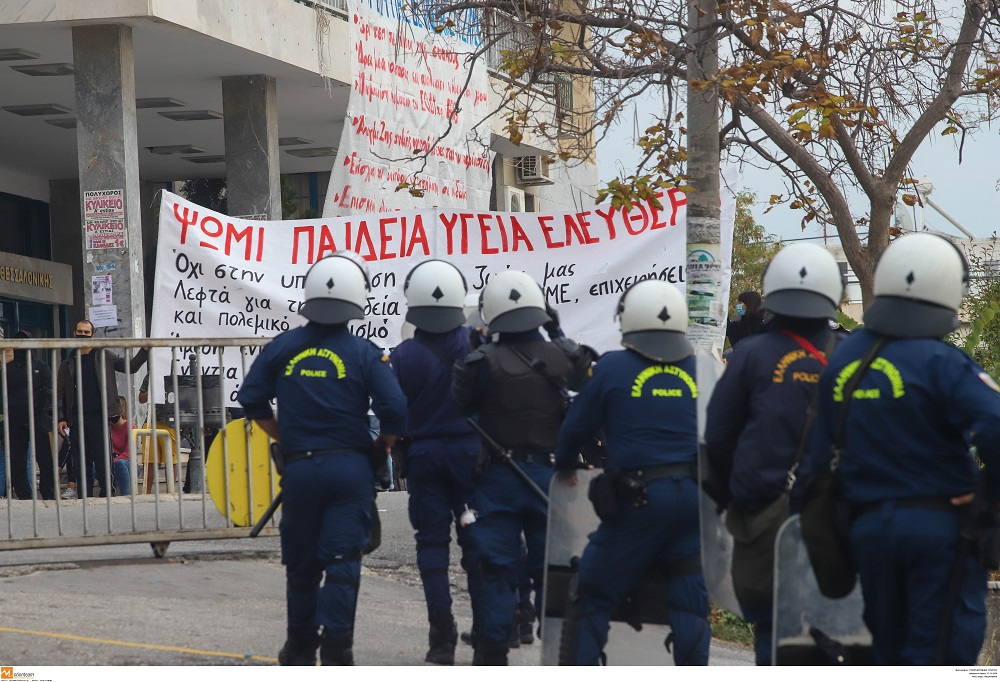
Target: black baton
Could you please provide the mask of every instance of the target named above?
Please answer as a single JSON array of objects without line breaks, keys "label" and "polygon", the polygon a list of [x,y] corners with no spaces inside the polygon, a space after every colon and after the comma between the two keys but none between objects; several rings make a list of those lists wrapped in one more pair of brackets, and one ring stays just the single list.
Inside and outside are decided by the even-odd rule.
[{"label": "black baton", "polygon": [[263,528],[271,519],[276,512],[282,501],[282,491],[279,491],[272,501],[270,505],[259,520],[252,528],[249,535],[252,538],[257,537]]},{"label": "black baton", "polygon": [[541,499],[548,505],[549,501],[548,495],[539,487],[513,459],[509,451],[501,445],[494,439],[471,417],[467,417],[467,421],[483,440],[505,463],[509,465],[518,477]]}]

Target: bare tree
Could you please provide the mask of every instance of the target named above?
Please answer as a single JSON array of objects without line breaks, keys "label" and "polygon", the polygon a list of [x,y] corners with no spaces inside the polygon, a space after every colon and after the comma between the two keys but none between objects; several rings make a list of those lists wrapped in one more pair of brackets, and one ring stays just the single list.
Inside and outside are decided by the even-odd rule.
[{"label": "bare tree", "polygon": [[[771,205],[786,203],[803,212],[803,227],[811,221],[835,228],[867,302],[871,299],[874,264],[892,236],[891,218],[897,197],[910,205],[920,201],[908,166],[916,150],[930,135],[958,135],[957,154],[983,125],[1000,117],[1000,2],[996,0],[916,0],[856,2],[837,0],[735,0],[719,3],[716,21],[720,66],[718,75],[703,77],[689,72],[689,0],[417,0],[412,10],[443,26],[454,12],[478,15],[486,27],[484,53],[501,55],[493,70],[509,80],[509,95],[498,108],[507,119],[507,132],[515,142],[525,131],[559,138],[562,157],[578,156],[622,116],[629,102],[656,92],[664,103],[635,142],[644,154],[636,173],[611,181],[598,194],[616,203],[650,196],[666,184],[690,188],[684,113],[688,88],[717,90],[723,101],[720,142],[726,161],[778,169],[784,175],[785,191],[770,198]],[[592,107],[574,106],[578,149],[573,149],[538,102],[522,96],[540,84],[555,83],[560,78],[587,83],[593,93]],[[502,22],[486,17],[500,17],[521,33],[517,42],[498,29]],[[849,199],[856,190],[864,194],[868,205],[853,211]],[[867,228],[867,239],[859,237],[858,225]]]}]

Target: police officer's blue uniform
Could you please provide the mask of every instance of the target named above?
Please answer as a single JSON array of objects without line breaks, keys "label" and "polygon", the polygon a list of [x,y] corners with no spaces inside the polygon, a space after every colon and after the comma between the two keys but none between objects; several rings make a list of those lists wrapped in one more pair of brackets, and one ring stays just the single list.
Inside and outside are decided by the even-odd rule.
[{"label": "police officer's blue uniform", "polygon": [[[711,475],[705,484],[706,491],[722,506],[730,506],[730,513],[752,518],[778,500],[786,490],[789,474],[799,449],[807,411],[825,361],[824,355],[833,334],[826,319],[796,319],[780,316],[769,323],[764,333],[747,337],[735,348],[724,372],[714,389],[707,411],[705,437]],[[772,584],[766,576],[746,575],[739,563],[750,553],[765,552],[771,561],[755,559],[755,567],[769,562],[773,576],[773,539],[756,538],[746,550],[740,544],[743,538],[737,537],[733,560],[734,587],[745,619],[754,625],[755,658],[758,665],[770,665],[772,646],[772,598],[758,589],[761,584]],[[782,519],[778,517],[771,530],[775,532]],[[805,341],[809,347],[804,347],[796,337]]]},{"label": "police officer's blue uniform", "polygon": [[641,470],[651,474],[646,484],[648,504],[639,507],[623,499],[619,518],[602,522],[590,538],[580,562],[576,608],[579,625],[576,665],[596,665],[607,641],[610,616],[651,566],[666,575],[665,594],[673,640],[675,662],[679,665],[707,665],[711,634],[707,619],[709,611],[706,587],[700,569],[700,542],[698,508],[698,488],[695,475],[697,446],[696,385],[696,361],[693,355],[670,365],[653,361],[630,349],[605,353],[593,368],[593,375],[573,402],[558,436],[557,468],[563,470],[576,468],[583,445],[600,429],[604,429],[608,471],[634,473]]},{"label": "police officer's blue uniform", "polygon": [[[950,499],[973,492],[979,486],[980,470],[967,450],[974,445],[988,472],[1000,468],[1000,396],[994,383],[967,354],[936,338],[889,339],[859,383],[848,409],[844,444],[838,470],[841,495],[852,505],[854,518],[849,537],[860,578],[865,604],[864,619],[872,634],[876,662],[889,665],[924,664],[974,665],[984,638],[986,575],[968,551],[959,554],[962,507],[951,506]],[[800,481],[828,466],[845,384],[877,335],[865,330],[856,332],[837,349],[821,379],[817,422],[811,451]],[[961,562],[962,579],[956,601],[947,605],[948,584],[957,560]],[[944,626],[951,626],[944,661],[936,661],[938,639]],[[985,495],[992,501],[1000,500],[999,480],[995,476]]]},{"label": "police officer's blue uniform", "polygon": [[[404,436],[407,442],[406,469],[410,521],[414,529],[417,546],[417,562],[423,584],[429,619],[432,626],[449,629],[453,627],[452,604],[448,575],[451,526],[460,518],[475,490],[474,474],[479,454],[480,442],[451,396],[451,368],[454,361],[465,357],[469,351],[469,327],[461,327],[445,333],[433,333],[417,328],[413,339],[404,341],[392,352],[392,366],[409,403]],[[462,566],[467,571],[469,592],[474,613],[478,610],[480,567],[468,529],[456,524],[456,537],[462,549]]]},{"label": "police officer's blue uniform", "polygon": [[372,447],[368,417],[369,401],[384,434],[401,434],[405,420],[406,400],[383,352],[371,342],[352,335],[344,324],[322,325],[311,323],[279,335],[265,347],[252,366],[237,396],[249,419],[267,419],[273,416],[270,401],[276,397],[280,410],[278,429],[287,464],[281,482],[283,498],[281,524],[282,561],[286,568],[289,637],[315,638],[318,627],[323,627],[324,639],[343,640],[353,632],[362,554],[368,542],[375,476],[368,455]]},{"label": "police officer's blue uniform", "polygon": [[[560,387],[576,391],[585,379],[592,357],[589,351],[562,338],[559,343],[546,342],[537,330],[500,334],[498,343],[489,343],[477,349],[454,367],[453,396],[464,411],[477,413],[480,426],[503,447],[509,449],[516,463],[540,489],[547,490],[553,473],[553,453],[566,402]],[[517,603],[517,569],[521,558],[521,534],[527,547],[526,570],[536,587],[542,584],[547,516],[547,503],[531,491],[509,466],[495,461],[484,469],[472,505],[480,515],[471,530],[483,562],[483,582],[477,648],[478,661],[486,664],[505,663],[508,644],[512,633],[512,619]],[[510,349],[515,348],[541,364],[534,369]],[[549,335],[558,338],[561,333],[554,331]]]}]

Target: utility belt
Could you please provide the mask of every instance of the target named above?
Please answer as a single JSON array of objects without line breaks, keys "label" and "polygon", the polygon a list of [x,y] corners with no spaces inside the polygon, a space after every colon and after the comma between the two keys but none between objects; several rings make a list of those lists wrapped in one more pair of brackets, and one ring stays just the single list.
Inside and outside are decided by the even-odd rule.
[{"label": "utility belt", "polygon": [[629,502],[637,508],[648,505],[647,487],[650,482],[664,478],[680,476],[694,478],[698,475],[695,462],[682,463],[632,469],[623,469],[605,472],[592,479],[588,492],[588,496],[599,518],[603,521],[613,521],[620,515],[622,502]]},{"label": "utility belt", "polygon": [[[514,462],[530,464],[542,464],[548,466],[554,466],[555,462],[555,455],[551,452],[514,448],[505,450],[506,452]],[[502,457],[490,451],[489,458],[491,463],[498,463],[502,462]]]},{"label": "utility belt", "polygon": [[284,469],[291,463],[304,459],[309,459],[321,456],[330,455],[336,455],[352,453],[359,454],[366,454],[365,450],[360,448],[338,449],[323,449],[294,452],[285,452],[277,442],[271,444],[270,450],[272,459],[279,475],[283,475]]}]

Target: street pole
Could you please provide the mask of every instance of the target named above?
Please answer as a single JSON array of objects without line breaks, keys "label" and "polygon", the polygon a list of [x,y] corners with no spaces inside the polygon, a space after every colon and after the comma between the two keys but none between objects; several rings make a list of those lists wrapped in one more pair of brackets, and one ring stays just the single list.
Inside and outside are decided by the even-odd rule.
[{"label": "street pole", "polygon": [[687,171],[694,189],[687,197],[687,256],[686,277],[690,318],[689,337],[696,348],[707,351],[721,358],[728,312],[728,302],[722,298],[722,268],[720,214],[720,154],[718,89],[713,86],[699,91],[689,85],[691,79],[710,80],[718,74],[718,51],[717,32],[714,26],[718,13],[717,0],[690,0],[687,42],[689,50],[687,61],[689,84],[687,90],[687,148],[688,154]]}]

